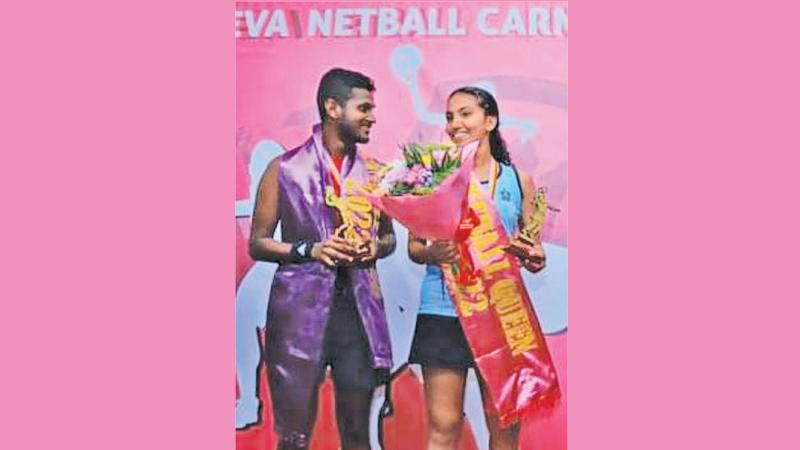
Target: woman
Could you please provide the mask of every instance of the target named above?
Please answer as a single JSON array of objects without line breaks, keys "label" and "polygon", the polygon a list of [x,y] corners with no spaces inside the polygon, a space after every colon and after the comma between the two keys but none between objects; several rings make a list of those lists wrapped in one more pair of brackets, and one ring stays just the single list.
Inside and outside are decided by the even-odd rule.
[{"label": "woman", "polygon": [[[411,235],[408,249],[410,257],[414,262],[427,265],[421,291],[421,303],[409,362],[421,364],[423,372],[428,423],[427,450],[455,449],[461,432],[465,386],[468,368],[475,367],[474,359],[442,276],[440,265],[444,263],[458,264],[458,252],[452,241],[428,241]],[[522,266],[531,272],[538,272],[544,268],[545,258],[541,244],[531,245],[518,238],[518,228],[525,225],[534,212],[535,189],[531,177],[516,170],[511,164],[508,152],[499,131],[499,113],[496,101],[488,91],[474,87],[463,87],[450,94],[447,105],[447,131],[453,142],[459,145],[476,139],[480,142],[475,157],[474,173],[486,193],[490,195],[513,246]],[[478,372],[492,450],[517,449],[519,423],[501,429],[482,378]]]}]

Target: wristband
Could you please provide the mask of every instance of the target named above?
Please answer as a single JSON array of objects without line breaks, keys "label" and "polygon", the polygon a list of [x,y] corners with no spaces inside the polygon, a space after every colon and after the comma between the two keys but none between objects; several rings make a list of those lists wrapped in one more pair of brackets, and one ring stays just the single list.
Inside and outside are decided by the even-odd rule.
[{"label": "wristband", "polygon": [[301,240],[292,244],[290,252],[290,262],[295,263],[301,263],[308,262],[312,260],[311,255],[311,251],[313,248],[314,242],[307,240]]}]

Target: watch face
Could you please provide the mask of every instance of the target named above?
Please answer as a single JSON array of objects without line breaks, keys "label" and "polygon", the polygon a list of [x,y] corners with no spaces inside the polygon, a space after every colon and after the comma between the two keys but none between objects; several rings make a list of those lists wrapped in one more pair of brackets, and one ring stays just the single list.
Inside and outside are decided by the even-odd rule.
[{"label": "watch face", "polygon": [[306,254],[306,249],[308,245],[308,244],[304,242],[297,247],[297,252],[301,255],[305,256]]}]

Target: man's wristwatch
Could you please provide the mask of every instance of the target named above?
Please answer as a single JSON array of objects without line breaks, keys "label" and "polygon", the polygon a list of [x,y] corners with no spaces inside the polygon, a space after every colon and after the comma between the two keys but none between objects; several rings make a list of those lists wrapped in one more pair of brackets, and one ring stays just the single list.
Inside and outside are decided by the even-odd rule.
[{"label": "man's wristwatch", "polygon": [[291,262],[296,263],[300,263],[312,261],[311,252],[313,248],[314,242],[307,240],[301,240],[292,244],[290,253],[291,257]]}]

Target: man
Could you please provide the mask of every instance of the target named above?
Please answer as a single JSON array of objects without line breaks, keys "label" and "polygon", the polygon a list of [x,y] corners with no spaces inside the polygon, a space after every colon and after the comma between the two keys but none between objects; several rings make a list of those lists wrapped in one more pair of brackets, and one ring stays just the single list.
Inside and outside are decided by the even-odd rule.
[{"label": "man", "polygon": [[[375,264],[376,259],[392,254],[395,244],[391,220],[370,207],[364,198],[356,196],[353,187],[367,180],[369,160],[357,151],[356,144],[369,142],[370,129],[375,124],[372,80],[362,74],[341,69],[332,69],[323,76],[317,94],[317,103],[322,123],[314,127],[312,136],[302,145],[273,160],[269,165],[259,185],[249,247],[252,259],[280,263],[271,288],[267,318],[265,356],[279,450],[308,449],[317,409],[317,394],[327,366],[331,366],[334,384],[337,424],[343,450],[369,449],[369,412],[374,388],[386,380],[391,364],[390,340]],[[283,242],[271,239],[279,221]]]}]

